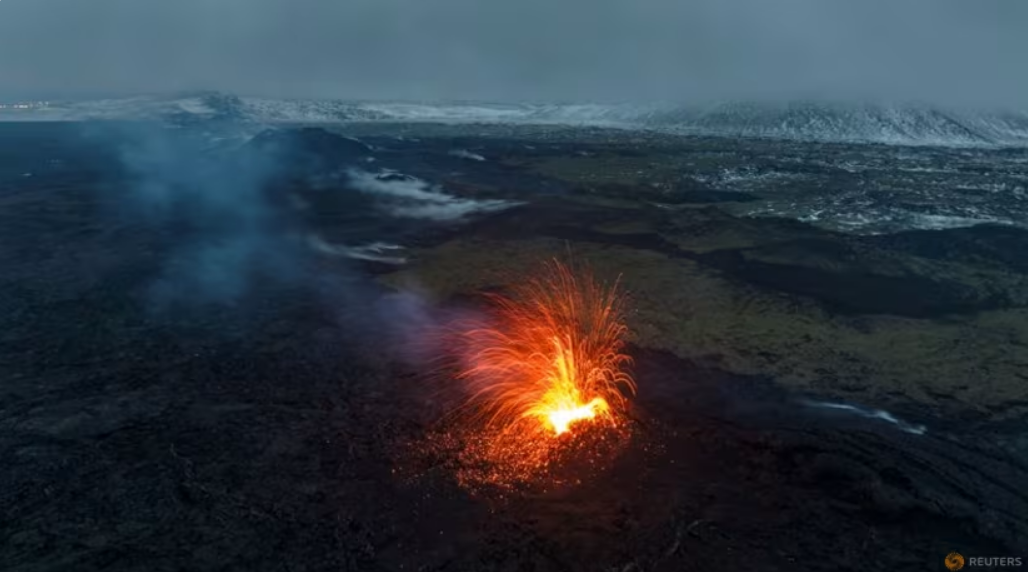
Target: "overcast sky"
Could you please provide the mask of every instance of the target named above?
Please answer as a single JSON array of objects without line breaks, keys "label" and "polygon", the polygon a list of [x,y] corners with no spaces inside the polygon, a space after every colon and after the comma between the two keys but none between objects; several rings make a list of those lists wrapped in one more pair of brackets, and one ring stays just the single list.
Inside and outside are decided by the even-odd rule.
[{"label": "overcast sky", "polygon": [[0,0],[0,93],[122,93],[214,88],[249,95],[406,99],[569,100],[696,100],[709,97],[748,98],[830,96],[949,101],[1026,106],[1028,102],[1028,0],[163,0]]}]

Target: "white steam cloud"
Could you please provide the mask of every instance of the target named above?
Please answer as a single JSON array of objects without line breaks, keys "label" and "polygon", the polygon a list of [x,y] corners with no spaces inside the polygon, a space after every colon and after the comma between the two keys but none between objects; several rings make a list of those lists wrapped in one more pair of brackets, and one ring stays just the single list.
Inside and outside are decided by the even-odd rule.
[{"label": "white steam cloud", "polygon": [[377,175],[362,170],[352,169],[348,171],[349,185],[356,190],[374,195],[385,199],[383,208],[393,216],[440,221],[452,221],[462,219],[474,214],[493,212],[508,208],[516,204],[509,201],[497,200],[476,200],[456,197],[445,193],[440,187],[416,178],[404,176],[391,176],[387,173]]}]

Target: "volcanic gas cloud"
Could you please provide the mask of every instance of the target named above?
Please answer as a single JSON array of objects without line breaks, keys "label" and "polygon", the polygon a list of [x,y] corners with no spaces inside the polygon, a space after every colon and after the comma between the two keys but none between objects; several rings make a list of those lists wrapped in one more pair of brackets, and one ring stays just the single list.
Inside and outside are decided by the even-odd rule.
[{"label": "volcanic gas cloud", "polygon": [[590,274],[553,260],[538,273],[513,286],[508,294],[488,294],[488,319],[462,323],[451,329],[450,339],[459,361],[457,377],[471,388],[467,406],[480,430],[464,453],[472,465],[493,467],[486,481],[527,480],[551,464],[557,451],[581,434],[591,433],[593,440],[618,431],[626,414],[627,398],[635,393],[635,383],[626,370],[631,360],[623,351],[626,332],[623,301],[616,283],[611,288],[596,281]]}]

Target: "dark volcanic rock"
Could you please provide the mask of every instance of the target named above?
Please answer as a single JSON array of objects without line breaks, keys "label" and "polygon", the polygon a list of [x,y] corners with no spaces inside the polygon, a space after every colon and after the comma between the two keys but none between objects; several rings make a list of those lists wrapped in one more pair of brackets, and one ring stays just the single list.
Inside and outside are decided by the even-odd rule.
[{"label": "dark volcanic rock", "polygon": [[951,261],[960,261],[978,264],[996,265],[1017,272],[1028,273],[1028,230],[1011,226],[982,224],[974,227],[951,229],[945,231],[925,230],[908,231],[889,235],[870,237],[865,240],[881,247],[897,249],[927,258]]},{"label": "dark volcanic rock", "polygon": [[361,141],[334,133],[322,128],[302,128],[304,129],[268,130],[258,135],[248,143],[247,148],[263,153],[271,153],[293,176],[305,176],[332,171],[350,165],[356,165],[365,158],[373,154],[373,149]]},{"label": "dark volcanic rock", "polygon": [[858,314],[888,314],[912,317],[928,317],[993,309],[1008,306],[1001,298],[983,297],[972,288],[915,275],[893,276],[864,272],[836,271],[799,265],[770,263],[747,259],[739,252],[720,252],[702,257],[706,262],[744,281],[783,292],[815,299],[835,312]]},{"label": "dark volcanic rock", "polygon": [[753,202],[759,200],[759,197],[751,193],[735,191],[725,191],[694,189],[688,189],[686,190],[679,190],[677,194],[670,197],[674,200],[664,201],[670,203],[682,203],[705,204],[733,202]]}]

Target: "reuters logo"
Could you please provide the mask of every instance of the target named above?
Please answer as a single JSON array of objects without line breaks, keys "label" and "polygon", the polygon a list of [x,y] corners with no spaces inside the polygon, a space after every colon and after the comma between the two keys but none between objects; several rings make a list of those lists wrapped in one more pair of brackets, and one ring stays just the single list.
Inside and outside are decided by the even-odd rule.
[{"label": "reuters logo", "polygon": [[965,562],[964,558],[960,553],[952,552],[945,557],[944,564],[948,570],[953,571],[961,570],[964,566]]}]

